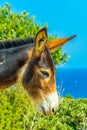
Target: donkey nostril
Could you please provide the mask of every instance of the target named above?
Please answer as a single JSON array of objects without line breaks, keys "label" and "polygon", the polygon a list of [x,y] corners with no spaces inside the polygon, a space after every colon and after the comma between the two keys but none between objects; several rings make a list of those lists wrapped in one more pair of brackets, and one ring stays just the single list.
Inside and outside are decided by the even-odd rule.
[{"label": "donkey nostril", "polygon": [[52,113],[56,112],[55,111],[53,107],[52,109]]}]

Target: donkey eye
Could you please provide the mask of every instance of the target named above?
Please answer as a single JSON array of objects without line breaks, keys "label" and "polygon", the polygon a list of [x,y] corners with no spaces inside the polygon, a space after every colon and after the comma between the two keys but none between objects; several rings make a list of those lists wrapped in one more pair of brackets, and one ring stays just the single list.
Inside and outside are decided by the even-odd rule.
[{"label": "donkey eye", "polygon": [[46,71],[41,71],[41,74],[46,78],[50,77],[49,76],[49,73]]}]

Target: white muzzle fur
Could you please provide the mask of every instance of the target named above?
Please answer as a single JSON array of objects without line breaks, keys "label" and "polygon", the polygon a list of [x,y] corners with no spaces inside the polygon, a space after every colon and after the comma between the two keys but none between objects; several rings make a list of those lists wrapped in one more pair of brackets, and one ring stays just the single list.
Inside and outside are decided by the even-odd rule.
[{"label": "white muzzle fur", "polygon": [[46,115],[53,114],[57,108],[58,104],[58,96],[57,92],[54,93],[44,98],[40,104],[38,106],[39,111],[45,114]]}]

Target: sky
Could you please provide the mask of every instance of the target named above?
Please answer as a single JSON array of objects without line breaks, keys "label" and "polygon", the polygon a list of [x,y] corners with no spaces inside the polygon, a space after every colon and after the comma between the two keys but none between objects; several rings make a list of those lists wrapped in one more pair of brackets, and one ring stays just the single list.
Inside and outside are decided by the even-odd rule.
[{"label": "sky", "polygon": [[63,47],[63,51],[70,55],[70,59],[65,63],[63,67],[68,68],[87,68],[87,0],[25,0],[27,1],[23,0],[0,0],[0,7],[6,3],[7,2],[9,2],[11,5],[11,9],[16,12],[19,13],[25,10],[28,13],[32,16],[35,16],[35,22],[40,24],[43,25],[46,23],[48,23],[48,34],[56,35],[61,38],[64,37],[68,37],[76,33],[77,37],[65,45]]}]

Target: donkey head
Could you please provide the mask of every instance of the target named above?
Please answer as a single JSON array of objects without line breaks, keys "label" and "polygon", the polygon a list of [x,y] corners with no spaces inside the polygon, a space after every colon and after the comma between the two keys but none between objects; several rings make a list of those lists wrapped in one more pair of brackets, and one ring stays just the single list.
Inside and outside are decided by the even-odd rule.
[{"label": "donkey head", "polygon": [[32,55],[30,59],[29,63],[23,77],[22,84],[23,82],[23,85],[32,99],[36,102],[40,111],[46,115],[54,112],[58,105],[58,97],[56,88],[55,73],[54,64],[51,56],[50,51],[54,50],[66,42],[66,38],[65,40],[64,38],[60,45],[60,43],[59,40],[58,40],[51,42],[48,43],[47,40],[47,32],[45,28],[44,28],[38,32],[35,38],[35,45],[32,50]]}]

